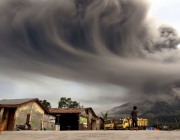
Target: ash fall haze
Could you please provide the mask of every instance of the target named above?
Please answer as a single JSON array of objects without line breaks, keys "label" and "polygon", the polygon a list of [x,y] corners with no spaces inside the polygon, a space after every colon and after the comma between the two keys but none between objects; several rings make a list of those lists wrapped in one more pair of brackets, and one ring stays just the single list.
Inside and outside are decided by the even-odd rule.
[{"label": "ash fall haze", "polygon": [[135,100],[154,98],[159,99],[168,99],[172,98],[176,95],[180,95],[180,51],[177,46],[180,42],[180,38],[176,29],[169,25],[163,24],[159,26],[155,20],[148,13],[150,6],[150,1],[146,0],[50,0],[22,0],[0,0],[0,72],[1,76],[0,83],[2,83],[0,87],[0,92],[1,98],[17,98],[36,97],[48,100],[56,107],[59,98],[63,96],[70,96],[74,99],[79,101],[86,106],[93,106],[102,110],[110,105],[115,105]]}]

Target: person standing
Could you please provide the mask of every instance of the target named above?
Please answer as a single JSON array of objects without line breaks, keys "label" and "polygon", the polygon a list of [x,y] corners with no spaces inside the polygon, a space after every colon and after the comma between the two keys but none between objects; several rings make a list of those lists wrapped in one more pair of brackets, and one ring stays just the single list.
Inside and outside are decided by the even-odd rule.
[{"label": "person standing", "polygon": [[134,105],[133,110],[130,115],[130,119],[132,119],[132,129],[133,131],[135,127],[137,131],[138,130],[137,119],[137,115],[138,113],[136,105],[135,107]]}]

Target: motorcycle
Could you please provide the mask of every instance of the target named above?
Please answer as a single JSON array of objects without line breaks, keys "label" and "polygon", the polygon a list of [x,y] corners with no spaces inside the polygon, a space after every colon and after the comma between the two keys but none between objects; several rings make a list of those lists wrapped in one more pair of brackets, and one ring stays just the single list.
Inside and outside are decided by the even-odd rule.
[{"label": "motorcycle", "polygon": [[20,131],[23,130],[31,130],[31,125],[28,123],[23,124],[25,125],[20,125],[16,124],[16,130]]}]

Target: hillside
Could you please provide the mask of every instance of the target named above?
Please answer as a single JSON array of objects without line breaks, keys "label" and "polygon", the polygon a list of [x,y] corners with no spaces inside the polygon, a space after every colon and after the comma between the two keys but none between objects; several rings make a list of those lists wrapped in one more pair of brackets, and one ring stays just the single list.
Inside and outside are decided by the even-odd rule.
[{"label": "hillside", "polygon": [[129,117],[133,107],[134,106],[136,105],[138,108],[138,117],[143,118],[148,118],[149,120],[149,124],[151,125],[156,123],[157,121],[162,124],[167,124],[176,125],[175,117],[180,124],[180,97],[177,96],[171,100],[149,100],[142,100],[131,103],[127,103],[117,107],[112,108],[114,109],[109,110],[109,116],[113,117],[119,119],[117,118],[125,117]]}]

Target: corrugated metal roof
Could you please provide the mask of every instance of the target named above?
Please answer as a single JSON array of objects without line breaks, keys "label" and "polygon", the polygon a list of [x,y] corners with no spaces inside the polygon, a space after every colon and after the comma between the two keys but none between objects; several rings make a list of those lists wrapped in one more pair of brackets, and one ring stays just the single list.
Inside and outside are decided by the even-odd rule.
[{"label": "corrugated metal roof", "polygon": [[97,117],[95,118],[91,118],[91,120],[97,120],[101,119]]},{"label": "corrugated metal roof", "polygon": [[52,113],[57,113],[55,114],[62,113],[80,113],[86,109],[87,108],[49,108],[49,112]]},{"label": "corrugated metal roof", "polygon": [[91,107],[87,107],[85,108],[49,108],[49,112],[52,114],[58,114],[73,113],[81,113],[82,111],[90,109],[94,116],[97,117],[97,116]]},{"label": "corrugated metal roof", "polygon": [[26,98],[24,99],[6,99],[0,100],[0,105],[17,105],[21,104],[34,100],[38,99],[36,98]]},{"label": "corrugated metal roof", "polygon": [[22,99],[6,99],[0,100],[0,107],[18,107],[22,105],[30,102],[35,101],[44,109],[46,113],[49,113],[49,110],[42,105],[38,98],[26,98]]}]

